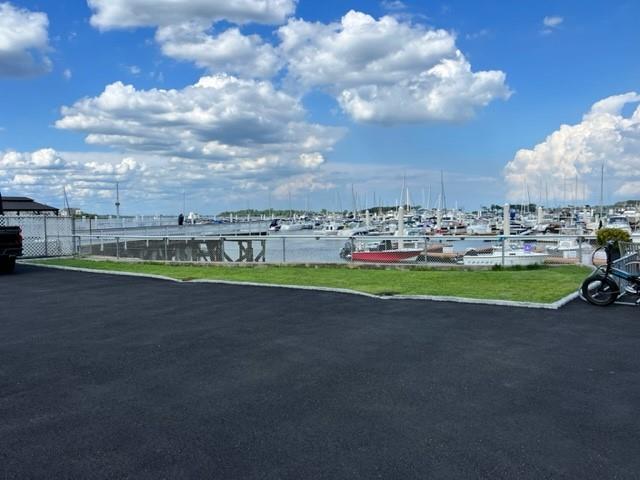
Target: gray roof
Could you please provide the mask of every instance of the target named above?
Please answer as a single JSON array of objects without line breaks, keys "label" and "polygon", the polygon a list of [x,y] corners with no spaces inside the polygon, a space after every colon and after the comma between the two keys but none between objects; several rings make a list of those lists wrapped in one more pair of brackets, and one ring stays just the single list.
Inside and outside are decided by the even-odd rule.
[{"label": "gray roof", "polygon": [[12,197],[2,196],[2,209],[6,212],[53,212],[58,213],[59,209],[48,205],[37,202],[30,198],[26,197]]}]

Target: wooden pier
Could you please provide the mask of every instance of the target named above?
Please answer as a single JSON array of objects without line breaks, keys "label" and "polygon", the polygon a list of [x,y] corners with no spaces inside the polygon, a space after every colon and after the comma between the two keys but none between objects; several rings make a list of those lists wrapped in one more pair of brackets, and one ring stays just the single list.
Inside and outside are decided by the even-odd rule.
[{"label": "wooden pier", "polygon": [[229,238],[207,239],[176,239],[168,237],[159,239],[137,239],[111,238],[107,239],[93,238],[87,243],[81,244],[81,253],[85,255],[121,258],[133,258],[152,261],[222,262],[266,262],[266,239]]}]

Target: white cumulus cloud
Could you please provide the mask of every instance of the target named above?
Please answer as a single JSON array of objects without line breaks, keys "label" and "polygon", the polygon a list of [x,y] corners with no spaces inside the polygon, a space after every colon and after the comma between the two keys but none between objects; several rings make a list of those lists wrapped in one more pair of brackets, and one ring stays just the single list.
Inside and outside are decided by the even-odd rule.
[{"label": "white cumulus cloud", "polygon": [[212,72],[221,72],[240,75],[247,78],[265,78],[273,76],[282,66],[282,62],[275,48],[261,39],[259,35],[243,35],[238,28],[230,28],[216,35],[208,34],[209,26],[206,22],[192,21],[179,24],[162,27],[157,30],[155,37],[165,55],[175,59],[189,61]]},{"label": "white cumulus cloud", "polygon": [[600,168],[604,163],[609,187],[617,196],[640,196],[640,105],[629,115],[625,116],[622,111],[626,105],[640,103],[640,93],[630,92],[625,94],[608,97],[595,103],[578,124],[570,125],[563,125],[532,149],[520,149],[505,168],[505,178],[510,189],[509,196],[513,199],[521,198],[523,185],[545,185],[555,199],[572,198],[572,193],[564,193],[568,178],[570,187],[577,177],[581,185],[592,195],[599,190]]},{"label": "white cumulus cloud", "polygon": [[165,26],[193,20],[206,21],[211,23],[221,20],[225,20],[240,24],[251,22],[270,24],[283,23],[287,16],[295,12],[296,0],[88,0],[88,4],[92,11],[91,24],[101,30],[145,26]]},{"label": "white cumulus cloud", "polygon": [[[315,168],[278,168],[278,159],[264,157],[231,167],[229,163],[204,162],[198,159],[176,158],[143,153],[68,152],[43,149],[32,152],[0,151],[0,187],[4,195],[26,195],[56,206],[63,206],[62,190],[65,186],[72,206],[91,212],[114,213],[115,183],[119,182],[123,213],[177,213],[182,206],[182,191],[187,192],[188,209],[210,214],[226,209],[244,208],[249,201],[253,208],[265,208],[270,197],[279,207],[287,207],[289,195],[295,208],[302,208],[308,198],[315,208],[350,208],[352,189],[354,185],[359,204],[374,205],[373,196],[377,194],[377,202],[392,206],[398,199],[400,185],[409,177],[412,202],[422,202],[421,186],[439,185],[441,172],[413,166],[326,162],[309,154],[303,159]],[[491,201],[499,185],[499,179],[465,173],[445,172],[448,198],[460,199],[464,197],[481,198]],[[432,206],[436,201],[435,193],[430,200]]]},{"label": "white cumulus cloud", "polygon": [[135,182],[142,186],[147,182],[145,174],[146,167],[143,163],[121,156],[87,153],[67,155],[50,148],[45,148],[31,152],[4,151],[0,153],[0,183],[5,194],[28,195],[44,200],[61,198],[63,185],[72,193],[77,201],[95,202],[111,192],[116,181],[125,182]]},{"label": "white cumulus cloud", "polygon": [[[387,124],[451,121],[462,121],[472,118],[477,110],[497,99],[506,99],[511,95],[504,72],[496,70],[474,72],[468,60],[457,48],[454,34],[445,30],[430,28],[389,15],[376,19],[367,14],[351,10],[340,21],[328,24],[291,19],[277,30],[280,43],[273,45],[257,34],[244,34],[237,26],[219,28],[221,18],[231,23],[268,20],[256,17],[255,12],[279,12],[270,20],[284,21],[295,9],[295,1],[240,0],[225,2],[209,2],[205,5],[181,0],[149,2],[141,0],[121,1],[89,0],[95,12],[92,23],[100,28],[134,27],[144,25],[157,27],[155,39],[164,55],[179,60],[192,62],[214,74],[224,73],[252,79],[272,78],[285,71],[286,87],[300,95],[318,88],[334,96],[344,112],[356,121]],[[401,2],[389,2],[386,7],[399,9]],[[232,12],[245,11],[245,16],[241,18]]]},{"label": "white cumulus cloud", "polygon": [[49,49],[48,42],[48,18],[46,14],[41,12],[35,12],[14,6],[9,2],[0,3],[0,76],[27,76],[41,74],[51,70],[51,63],[45,52]]},{"label": "white cumulus cloud", "polygon": [[274,196],[281,199],[291,196],[305,195],[313,192],[329,190],[336,188],[336,184],[322,175],[310,173],[306,174],[302,174],[290,177],[279,182],[273,190]]},{"label": "white cumulus cloud", "polygon": [[358,122],[391,123],[465,120],[473,116],[476,109],[485,106],[495,99],[507,99],[510,94],[504,73],[500,71],[487,71],[473,72],[468,61],[455,45],[455,37],[447,31],[430,29],[399,20],[390,16],[384,16],[377,20],[362,12],[350,11],[337,23],[325,24],[293,19],[277,30],[282,41],[280,47],[288,61],[288,80],[305,88],[321,88],[334,95],[344,111]]},{"label": "white cumulus cloud", "polygon": [[179,90],[166,90],[162,89],[138,90],[132,86],[117,82],[107,86],[99,96],[80,100],[70,107],[63,107],[61,119],[56,122],[56,127],[86,133],[86,142],[96,145],[104,145],[131,152],[150,153],[167,157],[190,158],[208,162],[218,170],[235,169],[313,168],[323,161],[322,153],[330,150],[344,132],[340,129],[306,122],[304,110],[298,99],[274,88],[270,82],[242,79],[222,74],[203,77],[195,84]]},{"label": "white cumulus cloud", "polygon": [[253,22],[271,24],[282,24],[295,10],[297,0],[153,0],[87,0],[94,13],[90,22],[96,27],[102,29],[131,28],[145,26],[157,27],[155,38],[164,55],[178,60],[189,61],[213,73],[226,73],[251,78],[267,78],[275,75],[282,65],[282,61],[276,49],[256,34],[244,35],[236,26],[216,33],[211,30],[221,21],[239,24]]}]

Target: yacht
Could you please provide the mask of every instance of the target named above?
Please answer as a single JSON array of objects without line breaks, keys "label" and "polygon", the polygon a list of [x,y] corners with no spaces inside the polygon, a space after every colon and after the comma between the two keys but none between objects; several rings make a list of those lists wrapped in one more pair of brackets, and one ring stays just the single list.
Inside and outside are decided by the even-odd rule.
[{"label": "yacht", "polygon": [[328,222],[330,223],[325,223],[320,230],[320,233],[324,235],[337,235],[339,231],[340,231],[344,230],[345,226],[342,224],[337,223],[333,222]]},{"label": "yacht", "polygon": [[612,228],[619,229],[623,230],[627,232],[631,235],[632,234],[632,230],[627,217],[623,215],[617,215],[608,217],[604,226],[606,228]]}]

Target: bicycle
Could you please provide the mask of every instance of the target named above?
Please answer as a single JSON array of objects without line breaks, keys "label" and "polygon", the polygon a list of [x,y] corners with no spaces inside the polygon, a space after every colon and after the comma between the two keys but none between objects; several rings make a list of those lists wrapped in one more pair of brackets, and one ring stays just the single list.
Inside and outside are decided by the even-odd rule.
[{"label": "bicycle", "polygon": [[[634,275],[613,266],[613,262],[612,255],[614,247],[614,241],[609,241],[606,245],[595,250],[593,256],[599,251],[604,249],[606,256],[606,265],[598,267],[598,269],[584,281],[581,287],[582,296],[591,304],[599,306],[606,306],[611,304],[617,300],[621,295],[620,287],[614,278],[618,278],[626,281],[629,285],[625,288],[625,292],[634,295],[640,295],[640,275]],[[628,262],[627,265],[636,264],[640,264],[637,260],[633,262]],[[640,305],[640,298],[635,302]]]}]

